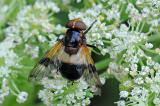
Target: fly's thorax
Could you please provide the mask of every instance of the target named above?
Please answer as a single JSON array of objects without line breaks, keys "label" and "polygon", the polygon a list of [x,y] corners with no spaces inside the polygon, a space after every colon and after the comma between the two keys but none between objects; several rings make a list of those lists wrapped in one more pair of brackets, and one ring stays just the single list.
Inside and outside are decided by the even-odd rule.
[{"label": "fly's thorax", "polygon": [[81,30],[73,29],[68,29],[66,33],[66,35],[64,39],[64,45],[67,47],[77,48],[82,45],[83,39],[83,32]]}]

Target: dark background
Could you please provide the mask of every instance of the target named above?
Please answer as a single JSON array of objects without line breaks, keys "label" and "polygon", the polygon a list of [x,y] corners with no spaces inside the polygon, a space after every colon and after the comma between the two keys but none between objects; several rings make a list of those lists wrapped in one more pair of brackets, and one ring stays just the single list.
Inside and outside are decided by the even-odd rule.
[{"label": "dark background", "polygon": [[118,101],[119,99],[119,89],[118,91],[119,84],[116,79],[113,78],[111,79],[106,80],[106,82],[104,86],[102,88],[102,95],[100,96],[95,96],[95,97],[91,99],[91,103],[90,106],[117,106],[114,102]]}]

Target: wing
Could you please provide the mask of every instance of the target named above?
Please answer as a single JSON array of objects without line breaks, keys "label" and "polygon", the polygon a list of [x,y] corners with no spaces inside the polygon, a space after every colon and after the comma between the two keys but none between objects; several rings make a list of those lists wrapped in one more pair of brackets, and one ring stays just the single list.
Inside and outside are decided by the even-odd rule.
[{"label": "wing", "polygon": [[57,69],[59,62],[57,58],[56,58],[58,54],[63,46],[63,42],[61,41],[60,41],[56,43],[45,55],[35,66],[30,73],[28,79],[30,81],[38,81],[47,76],[49,76],[47,77],[51,76],[51,72],[54,70],[58,70]]},{"label": "wing", "polygon": [[82,48],[82,56],[83,54],[86,60],[86,63],[85,63],[87,67],[84,73],[84,78],[90,86],[93,86],[93,84],[96,88],[96,92],[99,96],[101,94],[101,90],[102,84],[96,71],[96,66],[95,68],[94,62],[90,54],[88,47],[85,45],[83,45]]}]

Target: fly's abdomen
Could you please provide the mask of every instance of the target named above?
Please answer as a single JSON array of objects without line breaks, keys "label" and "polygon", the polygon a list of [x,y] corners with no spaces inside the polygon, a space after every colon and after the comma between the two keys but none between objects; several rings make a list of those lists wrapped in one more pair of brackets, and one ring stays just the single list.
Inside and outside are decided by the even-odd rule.
[{"label": "fly's abdomen", "polygon": [[79,79],[82,75],[84,71],[84,65],[79,64],[75,64],[65,63],[62,62],[62,64],[59,70],[63,77],[64,77],[72,81],[75,80]]}]

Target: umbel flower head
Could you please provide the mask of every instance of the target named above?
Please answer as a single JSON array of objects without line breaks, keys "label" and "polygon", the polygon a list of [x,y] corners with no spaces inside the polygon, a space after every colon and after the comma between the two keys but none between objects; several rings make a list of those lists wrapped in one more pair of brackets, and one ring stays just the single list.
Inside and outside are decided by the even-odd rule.
[{"label": "umbel flower head", "polygon": [[[54,45],[57,39],[63,36],[66,30],[64,24],[67,20],[67,15],[69,19],[80,18],[88,27],[93,21],[97,20],[93,27],[86,35],[86,39],[88,44],[96,46],[98,48],[98,52],[92,48],[93,52],[104,56],[103,60],[108,60],[109,64],[102,64],[101,66],[107,68],[100,76],[103,83],[107,77],[114,76],[120,83],[119,88],[120,92],[119,94],[120,100],[115,103],[119,106],[160,106],[160,95],[159,97],[160,89],[160,71],[159,56],[160,52],[159,45],[160,11],[159,13],[160,5],[159,0],[135,0],[137,1],[113,0],[85,1],[77,0],[74,2],[70,0],[55,1],[49,0],[37,0],[33,1],[21,0],[22,1],[14,0],[10,1],[2,0],[0,2],[0,81],[0,102],[3,106],[8,99],[7,96],[15,95],[14,101],[20,103],[24,103],[29,100],[31,104],[30,98],[35,96],[33,89],[39,90],[37,95],[45,105],[52,106],[66,106],[70,105],[77,106],[85,106],[91,103],[90,98],[93,98],[95,91],[95,87],[90,87],[83,78],[73,83],[65,79],[58,73],[53,73],[53,78],[46,77],[39,81],[41,86],[41,90],[27,81],[28,72],[32,69],[36,61],[45,54],[45,50],[49,49],[53,45]],[[34,97],[31,101],[35,101]],[[77,6],[74,6],[75,2]]]},{"label": "umbel flower head", "polygon": [[[56,5],[54,2],[48,1],[43,1],[37,0],[32,7],[32,5],[27,5],[22,8],[21,9],[17,14],[16,17],[16,21],[7,24],[10,24],[4,29],[3,29],[5,36],[4,40],[0,43],[0,79],[1,83],[0,90],[0,103],[2,103],[5,101],[5,97],[7,96],[14,95],[18,98],[15,100],[19,103],[23,103],[27,100],[28,96],[28,92],[24,91],[20,91],[19,87],[16,83],[18,79],[19,74],[24,72],[26,66],[25,66],[20,62],[23,61],[27,61],[23,59],[25,58],[24,54],[29,55],[33,58],[37,58],[39,53],[39,47],[33,44],[37,41],[35,40],[38,39],[38,42],[45,42],[46,40],[45,34],[48,34],[52,39],[53,41],[54,35],[50,33],[54,31],[53,27],[54,25],[50,23],[48,10],[49,12],[50,10],[55,13],[60,11],[60,10]],[[4,13],[4,16],[0,18],[0,20],[4,20],[3,17],[7,17],[4,12],[9,11],[14,8],[7,4],[2,7],[3,8],[2,12]],[[24,46],[24,48],[20,50],[16,49],[20,47],[20,46]],[[15,6],[13,0],[13,6]],[[37,35],[36,36],[36,37],[33,36]]]}]

